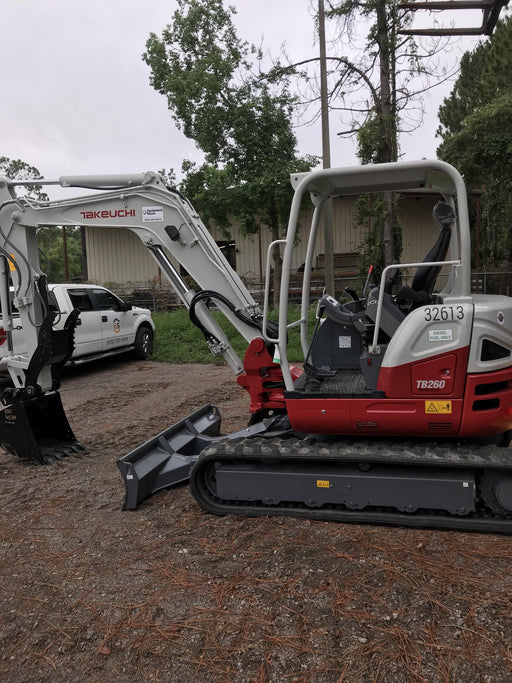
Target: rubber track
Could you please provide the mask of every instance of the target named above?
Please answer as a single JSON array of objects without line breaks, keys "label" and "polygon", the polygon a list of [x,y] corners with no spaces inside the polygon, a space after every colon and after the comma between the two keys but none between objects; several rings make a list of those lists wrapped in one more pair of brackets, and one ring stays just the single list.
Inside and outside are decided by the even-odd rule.
[{"label": "rubber track", "polygon": [[273,464],[308,463],[366,463],[447,468],[462,468],[476,475],[493,470],[512,470],[512,449],[471,444],[393,441],[387,439],[367,441],[354,440],[318,441],[289,438],[256,437],[236,440],[221,439],[205,449],[192,469],[190,484],[193,495],[204,510],[217,515],[238,514],[252,516],[287,516],[352,523],[446,529],[512,534],[512,515],[497,516],[483,506],[479,512],[464,516],[455,516],[434,511],[420,511],[408,514],[387,508],[379,509],[350,510],[343,506],[330,505],[314,509],[300,503],[284,503],[280,505],[270,505],[259,503],[219,500],[205,483],[208,467],[212,462],[248,464],[248,478],[252,467],[259,462],[270,468]]}]

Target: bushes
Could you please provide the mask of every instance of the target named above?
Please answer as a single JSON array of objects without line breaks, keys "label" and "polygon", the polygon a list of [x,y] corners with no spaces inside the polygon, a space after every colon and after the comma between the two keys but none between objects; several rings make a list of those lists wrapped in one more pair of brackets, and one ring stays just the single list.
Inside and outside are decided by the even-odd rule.
[{"label": "bushes", "polygon": [[[191,323],[187,312],[184,308],[173,312],[157,312],[152,314],[156,329],[155,341],[152,359],[159,361],[171,363],[181,363],[194,362],[199,363],[224,362],[222,356],[214,356],[209,349],[201,331]],[[225,332],[236,353],[243,359],[248,345],[244,338],[240,336],[230,323],[221,314],[215,311],[214,315]],[[300,362],[304,360],[300,342],[299,327],[289,330],[288,357],[291,362]],[[289,321],[296,321],[300,316],[300,308],[292,305],[289,310]],[[313,307],[310,311],[310,331],[315,321]],[[270,317],[276,319],[275,313],[271,313]]]}]

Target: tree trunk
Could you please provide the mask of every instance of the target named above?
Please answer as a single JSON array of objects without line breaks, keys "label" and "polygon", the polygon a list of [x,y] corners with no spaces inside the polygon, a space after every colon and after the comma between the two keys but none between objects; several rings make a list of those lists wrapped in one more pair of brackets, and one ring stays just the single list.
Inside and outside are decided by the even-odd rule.
[{"label": "tree trunk", "polygon": [[[397,162],[398,155],[396,109],[394,101],[395,93],[395,73],[394,69],[395,57],[394,53],[396,44],[395,23],[393,17],[388,15],[387,0],[378,0],[376,7],[379,53],[380,81],[380,106],[381,138],[378,163]],[[396,236],[398,222],[395,193],[386,191],[383,195],[386,212],[383,228],[383,252],[385,265],[389,265],[400,258],[400,239]]]},{"label": "tree trunk", "polygon": [[397,204],[397,194],[391,191],[383,192],[383,198],[385,209],[385,213],[382,230],[383,250],[383,255],[384,265],[387,266],[400,260],[401,252],[401,244],[400,225],[398,217]]}]

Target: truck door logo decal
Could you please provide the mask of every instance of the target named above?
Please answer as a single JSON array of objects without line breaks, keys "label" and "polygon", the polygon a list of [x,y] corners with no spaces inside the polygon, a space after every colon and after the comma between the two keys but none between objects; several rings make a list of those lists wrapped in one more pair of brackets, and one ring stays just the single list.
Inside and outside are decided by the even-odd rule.
[{"label": "truck door logo decal", "polygon": [[120,327],[121,328],[120,324],[120,320],[117,318],[115,318],[113,322],[113,330],[117,335],[120,331]]}]

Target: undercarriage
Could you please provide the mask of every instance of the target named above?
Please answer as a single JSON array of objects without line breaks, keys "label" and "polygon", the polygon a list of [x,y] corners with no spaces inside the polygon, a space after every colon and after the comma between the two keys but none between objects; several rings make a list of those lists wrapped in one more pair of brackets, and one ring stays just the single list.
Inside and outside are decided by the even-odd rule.
[{"label": "undercarriage", "polygon": [[191,471],[191,491],[203,509],[214,514],[241,514],[253,516],[282,515],[343,522],[367,523],[505,533],[512,533],[512,463],[508,449],[492,445],[448,441],[436,443],[379,439],[371,440],[299,438],[291,433],[288,437],[262,437],[218,440],[205,449]]}]

